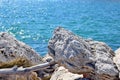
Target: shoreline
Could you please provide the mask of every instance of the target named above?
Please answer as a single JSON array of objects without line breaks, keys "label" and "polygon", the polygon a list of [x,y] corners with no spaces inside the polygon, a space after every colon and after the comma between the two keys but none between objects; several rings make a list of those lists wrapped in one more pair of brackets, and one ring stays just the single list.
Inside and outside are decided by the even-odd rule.
[{"label": "shoreline", "polygon": [[[40,64],[47,63],[48,62],[55,61],[55,63],[53,64],[48,65],[48,67],[44,69],[41,69],[31,73],[24,76],[24,74],[21,75],[16,75],[9,75],[9,76],[5,77],[6,75],[5,76],[1,76],[2,79],[7,80],[7,79],[10,80],[16,78],[15,80],[17,80],[17,79],[24,79],[27,80],[27,77],[29,77],[30,79],[34,80],[33,78],[35,78],[35,80],[59,80],[59,79],[62,79],[62,80],[76,80],[76,79],[93,79],[93,80],[119,80],[120,79],[119,74],[120,72],[119,72],[120,67],[118,62],[119,62],[119,54],[120,54],[119,50],[116,52],[113,51],[105,42],[96,41],[92,39],[84,39],[84,38],[75,34],[74,33],[63,28],[65,28],[58,27],[54,30],[53,36],[51,37],[51,39],[48,41],[48,51],[45,56],[42,57],[39,54],[29,46],[28,45],[22,42],[17,40],[16,38],[9,34],[4,32],[3,33],[0,33],[0,68],[12,68],[13,67],[14,68],[15,65],[17,65],[18,67],[24,67],[24,68],[28,68],[33,66],[36,66]],[[19,76],[16,78],[16,75]],[[34,77],[31,77],[31,76],[34,76]],[[23,75],[23,77],[21,77]],[[59,75],[61,75],[60,77]],[[64,75],[61,74],[64,74]]]}]

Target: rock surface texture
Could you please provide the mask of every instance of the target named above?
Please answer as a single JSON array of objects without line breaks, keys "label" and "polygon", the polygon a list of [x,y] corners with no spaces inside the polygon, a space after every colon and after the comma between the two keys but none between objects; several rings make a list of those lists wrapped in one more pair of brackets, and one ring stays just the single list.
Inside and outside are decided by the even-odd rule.
[{"label": "rock surface texture", "polygon": [[120,77],[120,48],[118,48],[115,52],[115,56],[113,60],[114,60],[115,64],[116,64],[119,71],[119,79]]},{"label": "rock surface texture", "polygon": [[[21,66],[26,67],[27,67],[38,64],[43,63],[42,59],[32,48],[28,46],[24,43],[19,41],[15,38],[9,34],[7,33],[0,33],[0,68],[10,68],[16,65],[19,67]],[[35,72],[32,72],[28,74],[16,75],[0,75],[0,80],[41,80],[37,75]]]},{"label": "rock surface texture", "polygon": [[59,27],[54,31],[54,32],[53,36],[49,42],[48,47],[49,54],[53,57],[58,64],[63,66],[69,70],[70,71],[76,73],[85,74],[85,77],[88,77],[94,80],[118,80],[118,71],[116,67],[116,66],[113,61],[114,53],[109,46],[108,47],[105,43],[97,41],[94,41],[90,39],[84,39],[81,37],[76,36],[76,35],[71,32]]},{"label": "rock surface texture", "polygon": [[57,68],[53,74],[50,80],[82,80],[83,76],[83,75],[74,74],[70,72],[66,69],[63,67],[61,66]]},{"label": "rock surface texture", "polygon": [[35,65],[36,64],[42,63],[42,59],[32,48],[28,46],[24,43],[19,41],[15,38],[9,34],[7,33],[0,33],[0,63],[2,63],[13,60],[14,59],[20,58],[21,57],[26,59],[31,62],[31,64]]}]

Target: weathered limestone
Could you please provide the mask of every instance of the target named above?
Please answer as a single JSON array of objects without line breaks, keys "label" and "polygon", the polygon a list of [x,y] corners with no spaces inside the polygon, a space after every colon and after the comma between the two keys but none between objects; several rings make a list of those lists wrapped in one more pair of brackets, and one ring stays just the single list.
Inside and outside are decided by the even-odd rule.
[{"label": "weathered limestone", "polygon": [[119,71],[119,80],[120,78],[120,48],[118,48],[115,52],[115,57],[113,59],[115,64],[116,64]]},{"label": "weathered limestone", "polygon": [[57,62],[62,65],[63,65],[68,69],[73,72],[81,73],[82,72],[90,72],[95,68],[92,66],[85,66],[88,64],[94,61],[92,56],[90,50],[89,44],[86,42],[85,42],[83,38],[80,38],[76,36],[72,33],[68,31],[63,29],[64,28],[57,28],[54,32],[54,34],[52,38],[49,42],[48,48],[49,52],[49,53],[55,60]]},{"label": "weathered limestone", "polygon": [[0,63],[2,63],[13,60],[14,59],[20,58],[20,57],[24,58],[29,61],[32,62],[30,63],[34,65],[37,64],[42,63],[42,59],[32,48],[28,46],[24,43],[19,41],[15,38],[9,34],[7,33],[0,33]]},{"label": "weathered limestone", "polygon": [[[57,63],[52,63],[45,67],[47,68],[37,71],[18,75],[11,75],[11,72],[9,75],[5,75],[1,74],[3,73],[2,69],[1,70],[0,80],[90,80],[88,79],[95,80],[119,80],[120,78],[120,77],[118,74],[120,73],[120,48],[114,52],[113,52],[111,48],[104,43],[103,42],[95,41],[91,39],[84,39],[81,37],[76,36],[76,35],[71,32],[59,27],[54,31],[54,35],[53,36],[49,42],[48,47],[48,54],[43,59],[31,48],[25,44],[19,41],[9,34],[7,33],[0,33],[0,68],[6,68],[10,68],[16,65],[20,67],[20,66],[27,67],[31,66],[35,67],[32,65],[40,64],[44,62],[49,62],[54,61]],[[83,74],[82,76],[78,74]],[[64,66],[65,67],[60,67],[60,66]],[[14,68],[12,68],[14,71],[15,66]],[[38,70],[39,66],[36,70]],[[24,69],[26,72],[25,68]],[[54,75],[53,73],[54,71]]]},{"label": "weathered limestone", "polygon": [[[42,59],[32,48],[28,46],[24,43],[19,41],[11,35],[7,33],[0,33],[0,68],[11,68],[16,65],[19,67],[21,66],[23,67],[27,67],[38,64],[43,63]],[[27,79],[32,80],[41,80],[37,75],[35,72],[32,72],[28,74],[16,75],[0,75],[0,80],[29,80]]]},{"label": "weathered limestone", "polygon": [[58,27],[54,32],[53,36],[49,42],[48,47],[49,53],[55,60],[58,64],[63,66],[69,70],[70,71],[75,73],[79,73],[86,74],[86,77],[90,77],[91,79],[98,80],[117,80],[118,78],[118,71],[116,67],[116,66],[113,61],[114,53],[109,46],[108,47],[105,43],[91,40],[92,39],[86,39],[86,40],[73,34],[73,33],[62,28]]},{"label": "weathered limestone", "polygon": [[96,76],[93,75],[93,79],[94,79],[97,80],[95,79],[104,80],[117,80],[118,72],[118,71],[115,64],[114,65],[113,58],[115,54],[111,49],[110,47],[105,44],[106,43],[90,40],[86,40],[90,45],[91,49],[91,53],[93,53],[95,62],[94,66],[95,64],[95,70],[94,71]]},{"label": "weathered limestone", "polygon": [[74,74],[70,72],[62,66],[61,66],[57,68],[53,74],[50,80],[82,80],[83,76],[84,75]]}]

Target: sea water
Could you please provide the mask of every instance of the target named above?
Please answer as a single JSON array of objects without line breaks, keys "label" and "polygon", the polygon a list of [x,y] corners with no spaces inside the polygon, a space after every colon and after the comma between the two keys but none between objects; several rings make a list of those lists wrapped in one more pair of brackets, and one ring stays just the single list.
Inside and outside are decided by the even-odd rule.
[{"label": "sea water", "polygon": [[81,36],[85,38],[92,38],[95,40],[102,41],[106,43],[114,50],[120,47],[120,0],[0,0],[0,32],[9,32],[19,40],[24,42],[29,45],[37,51],[41,55],[45,55],[47,52],[47,47],[49,39],[52,37],[52,33],[54,29],[58,26],[62,26],[66,29],[70,30],[76,34]]}]

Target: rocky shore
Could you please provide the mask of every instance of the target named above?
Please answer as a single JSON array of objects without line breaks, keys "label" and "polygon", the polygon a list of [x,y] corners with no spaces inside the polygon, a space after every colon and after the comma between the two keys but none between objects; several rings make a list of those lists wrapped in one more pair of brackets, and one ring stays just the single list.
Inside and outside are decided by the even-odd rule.
[{"label": "rocky shore", "polygon": [[64,29],[64,28],[59,27],[55,29],[52,37],[49,41],[48,46],[48,54],[47,52],[46,56],[42,57],[35,52],[31,47],[20,41],[19,41],[11,35],[7,33],[4,32],[0,33],[0,69],[9,68],[13,68],[14,66],[23,67],[28,67],[47,62],[55,61],[55,64],[53,64],[49,66],[45,69],[41,69],[34,72],[29,72],[29,74],[13,75],[0,75],[0,80],[120,80],[120,55],[120,48],[114,52],[106,43],[92,40],[93,39],[85,39],[81,37],[76,35],[70,31]]}]

